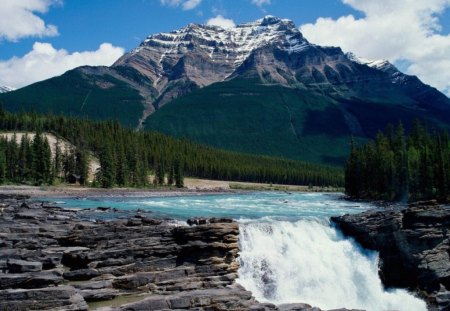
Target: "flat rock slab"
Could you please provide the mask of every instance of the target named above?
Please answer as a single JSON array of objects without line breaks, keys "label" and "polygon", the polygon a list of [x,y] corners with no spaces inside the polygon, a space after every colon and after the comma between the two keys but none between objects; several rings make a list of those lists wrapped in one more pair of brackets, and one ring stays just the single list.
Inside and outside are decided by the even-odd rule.
[{"label": "flat rock slab", "polygon": [[38,272],[42,271],[42,263],[40,262],[34,262],[21,260],[13,259],[9,259],[7,262],[7,269],[8,269],[10,273],[17,273],[34,272]]},{"label": "flat rock slab", "polygon": [[12,310],[16,311],[29,310],[62,310],[60,311],[69,310],[88,310],[88,306],[82,296],[72,286],[63,286],[59,287],[51,287],[43,289],[14,289],[0,290],[0,310]]}]

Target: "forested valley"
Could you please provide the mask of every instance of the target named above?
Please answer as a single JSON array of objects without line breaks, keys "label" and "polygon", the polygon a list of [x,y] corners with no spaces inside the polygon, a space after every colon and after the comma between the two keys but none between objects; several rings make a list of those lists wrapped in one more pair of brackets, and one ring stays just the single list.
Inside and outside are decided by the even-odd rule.
[{"label": "forested valley", "polygon": [[[216,149],[194,143],[184,139],[177,139],[155,132],[139,132],[125,128],[115,121],[95,121],[50,115],[42,115],[34,113],[12,113],[0,111],[0,131],[37,133],[32,138],[23,135],[20,140],[13,137],[9,139],[3,137],[0,141],[0,182],[5,183],[52,184],[56,182],[67,182],[71,176],[76,175],[80,184],[86,185],[90,158],[97,157],[101,166],[96,173],[92,185],[108,188],[116,186],[123,187],[143,187],[151,185],[172,185],[183,188],[183,176],[222,180],[301,185],[328,186],[341,187],[345,181],[342,169],[280,158],[250,155]],[[49,142],[43,133],[50,133],[58,137],[52,154]],[[62,151],[59,140],[65,140],[73,144],[73,149]],[[155,176],[151,181],[149,175]]]}]

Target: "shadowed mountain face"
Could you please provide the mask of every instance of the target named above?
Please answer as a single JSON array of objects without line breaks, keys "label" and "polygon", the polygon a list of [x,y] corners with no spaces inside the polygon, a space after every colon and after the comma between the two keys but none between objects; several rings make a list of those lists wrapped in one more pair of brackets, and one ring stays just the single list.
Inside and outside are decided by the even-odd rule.
[{"label": "shadowed mountain face", "polygon": [[416,77],[403,74],[387,61],[371,61],[360,59],[352,54],[344,54],[340,48],[313,45],[306,40],[291,21],[268,16],[262,19],[229,29],[193,24],[176,31],[149,36],[140,46],[123,56],[110,67],[80,67],[62,75],[0,96],[0,101],[6,109],[16,111],[33,109],[38,112],[49,112],[100,119],[117,119],[127,126],[160,131],[179,137],[186,137],[202,143],[239,151],[282,156],[319,162],[337,164],[342,162],[348,151],[348,140],[351,135],[364,139],[373,136],[389,122],[396,123],[401,119],[407,127],[415,118],[425,119],[437,127],[447,127],[450,123],[450,100],[436,89],[424,84]]}]

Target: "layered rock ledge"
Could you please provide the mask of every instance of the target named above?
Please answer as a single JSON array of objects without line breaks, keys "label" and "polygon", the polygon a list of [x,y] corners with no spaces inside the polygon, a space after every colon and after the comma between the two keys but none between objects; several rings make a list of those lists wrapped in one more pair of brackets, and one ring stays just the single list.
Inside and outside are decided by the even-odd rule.
[{"label": "layered rock ledge", "polygon": [[368,211],[360,214],[333,217],[332,221],[337,224],[345,235],[352,237],[365,248],[379,251],[380,263],[380,275],[386,287],[402,287],[411,289],[424,298],[428,303],[431,310],[450,310],[450,207],[438,205],[434,200],[426,202],[418,202],[405,207],[394,207]]},{"label": "layered rock ledge", "polygon": [[[28,197],[0,195],[0,310],[86,310],[90,309],[107,310],[251,310],[320,310],[305,304],[295,304],[280,306],[259,303],[253,298],[251,293],[236,283],[239,265],[237,260],[239,227],[237,223],[228,218],[192,219],[188,221],[189,225],[180,225],[173,221],[152,218],[150,214],[138,211],[126,212],[114,211],[106,207],[88,210],[70,210],[42,203],[29,202]],[[110,213],[114,213],[114,219],[105,220]]]}]

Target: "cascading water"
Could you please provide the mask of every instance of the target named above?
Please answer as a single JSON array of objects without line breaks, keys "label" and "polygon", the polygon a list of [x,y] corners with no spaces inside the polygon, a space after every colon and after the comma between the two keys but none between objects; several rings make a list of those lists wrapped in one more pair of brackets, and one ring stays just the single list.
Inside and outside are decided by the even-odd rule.
[{"label": "cascading water", "polygon": [[293,222],[288,221],[264,220],[241,222],[240,229],[240,259],[241,263],[239,283],[252,292],[256,299],[262,302],[270,302],[276,304],[302,302],[325,309],[330,309],[343,307],[364,309],[372,311],[391,310],[420,311],[427,310],[425,303],[404,290],[397,289],[386,291],[383,287],[378,275],[378,257],[376,252],[368,252],[361,249],[353,242],[345,238],[327,222],[314,219],[306,219]]}]

